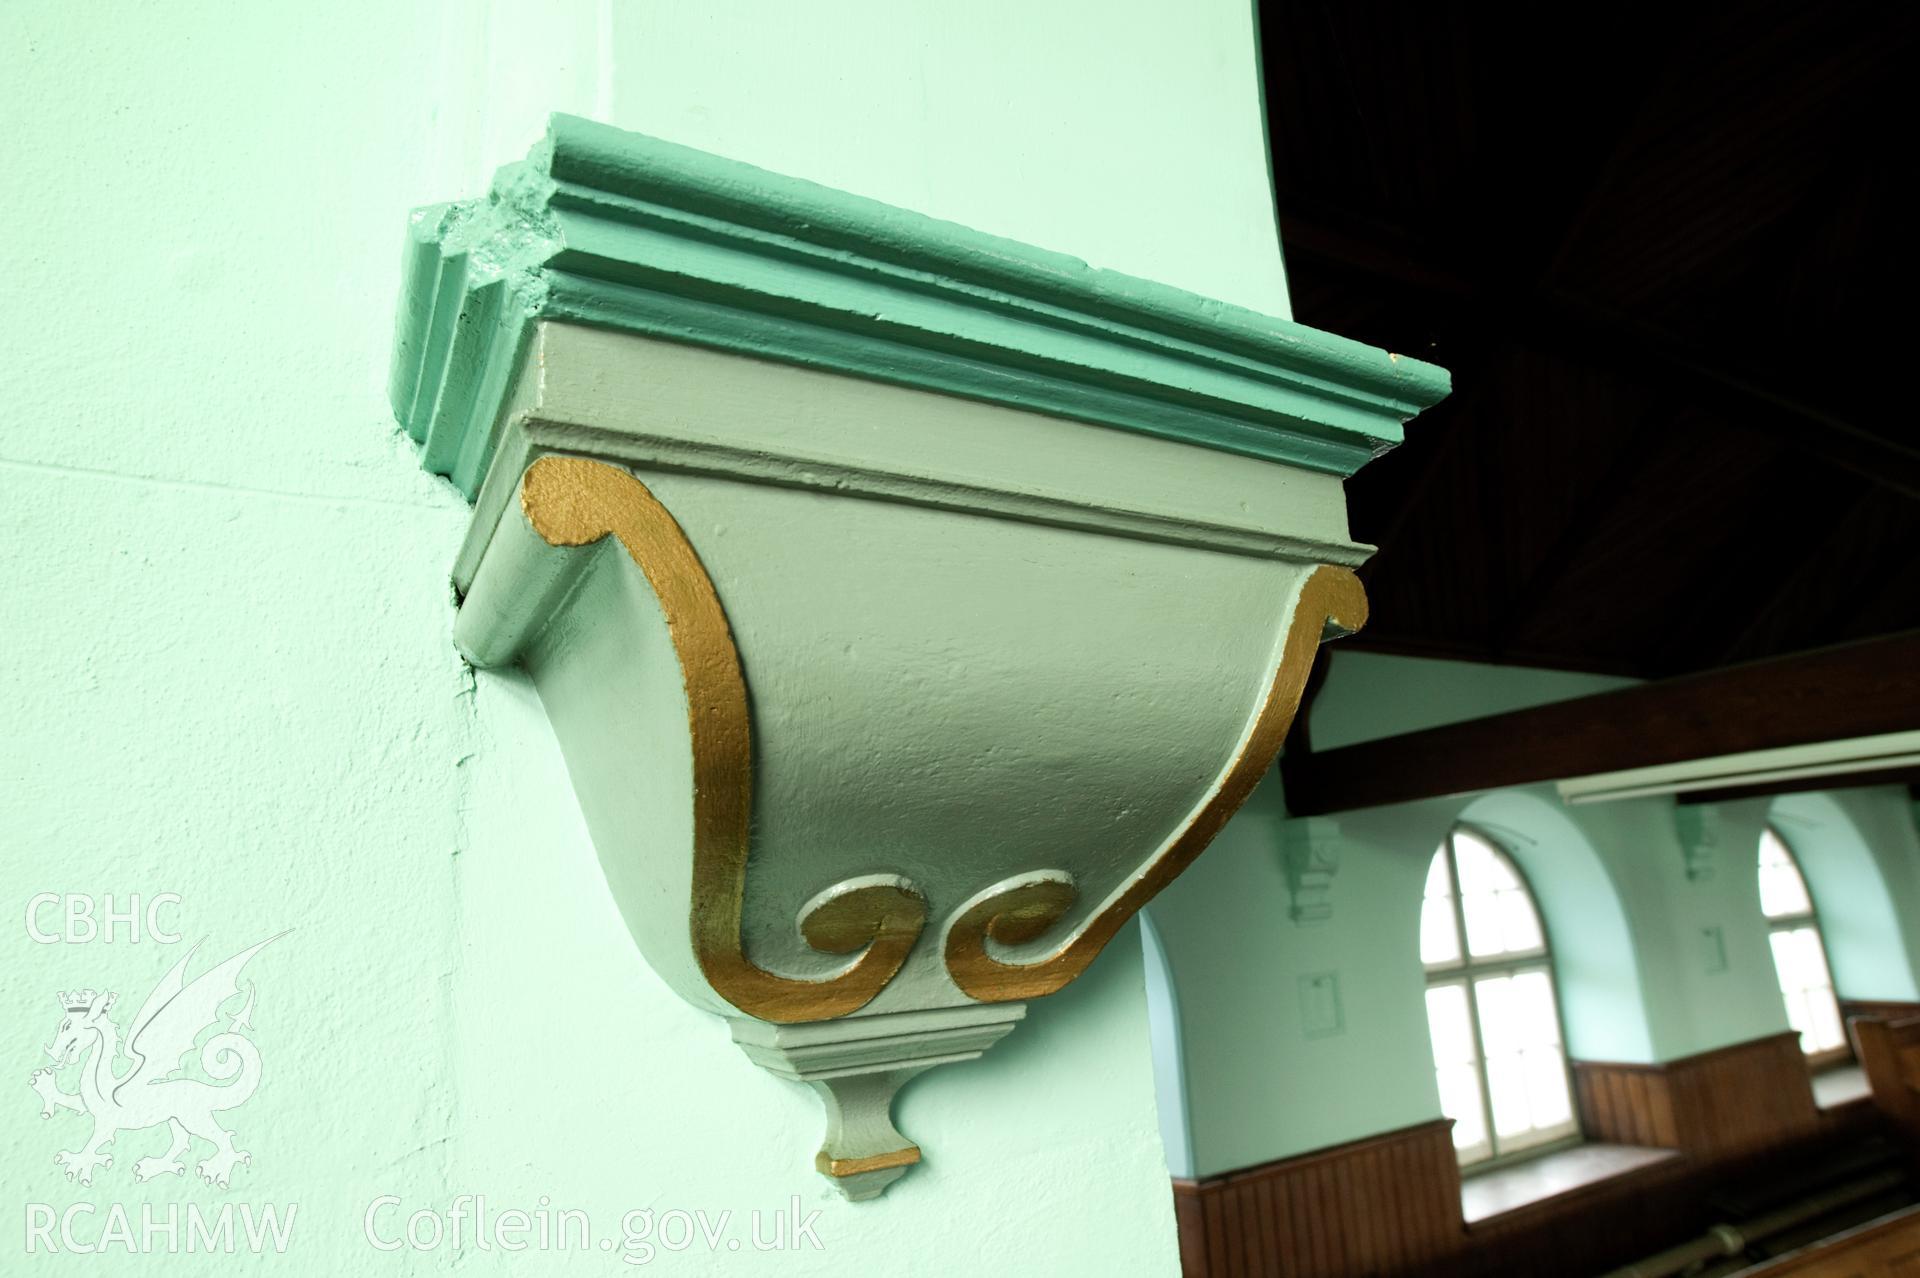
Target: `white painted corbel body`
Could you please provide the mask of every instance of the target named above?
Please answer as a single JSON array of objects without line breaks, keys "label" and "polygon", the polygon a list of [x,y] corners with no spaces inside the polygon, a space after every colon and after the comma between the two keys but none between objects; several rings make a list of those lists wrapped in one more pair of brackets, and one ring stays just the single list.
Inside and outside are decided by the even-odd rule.
[{"label": "white painted corbel body", "polygon": [[[1070,982],[1147,899],[1196,857],[1272,762],[1323,633],[1358,627],[1366,605],[1349,570],[1366,552],[1346,539],[1340,473],[1372,450],[1352,406],[1364,400],[1378,434],[1419,406],[1380,393],[1411,372],[1425,401],[1445,384],[1420,366],[1336,342],[1309,371],[1281,360],[1312,334],[1225,309],[1097,272],[1047,291],[953,229],[840,196],[841,222],[822,227],[819,189],[680,153],[609,179],[625,135],[590,130],[574,156],[559,125],[555,142],[476,211],[434,213],[403,309],[395,402],[440,466],[476,490],[475,521],[454,573],[463,598],[455,641],[476,666],[525,665],[551,718],[612,893],[645,959],[687,1000],[727,1017],[748,1056],[826,1098],[830,1130],[816,1165],[853,1198],[876,1195],[920,1156],[887,1115],[897,1086],[928,1066],[975,1057],[1015,1026],[1027,1003]],[[705,257],[726,233],[757,266]],[[869,309],[875,287],[901,291],[897,312]],[[1199,315],[1225,328],[1210,347]]]}]

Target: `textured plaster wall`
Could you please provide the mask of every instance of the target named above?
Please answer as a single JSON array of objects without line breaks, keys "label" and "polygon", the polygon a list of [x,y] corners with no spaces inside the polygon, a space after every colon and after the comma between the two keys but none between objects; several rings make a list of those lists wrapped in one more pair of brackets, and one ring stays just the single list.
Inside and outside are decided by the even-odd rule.
[{"label": "textured plaster wall", "polygon": [[[607,1229],[629,1208],[731,1211],[737,1237],[751,1209],[819,1208],[822,1251],[657,1255],[679,1272],[916,1272],[1173,1273],[1178,1260],[1155,1112],[1139,945],[1131,935],[984,1060],[921,1079],[903,1094],[898,1117],[929,1158],[878,1204],[841,1204],[808,1168],[821,1122],[814,1097],[746,1063],[719,1022],[683,1007],[637,959],[605,894],[544,715],[521,678],[468,673],[452,653],[447,572],[467,511],[395,432],[383,393],[402,219],[408,206],[473,193],[493,166],[524,151],[551,109],[593,114],[1284,314],[1285,296],[1259,144],[1248,6],[979,5],[965,22],[948,6],[847,4],[802,25],[780,4],[105,4],[0,8],[0,104],[11,127],[0,261],[11,390],[0,427],[5,823],[0,850],[0,1020],[17,1085],[0,1089],[0,1272],[14,1272],[26,1205],[294,1205],[297,1220],[280,1273],[556,1272],[565,1258],[445,1250],[374,1257],[361,1218],[376,1194],[443,1210],[455,1194],[484,1193],[495,1207],[579,1207]],[[197,938],[195,969],[289,927],[252,965],[265,1083],[230,1119],[253,1161],[226,1191],[170,1177],[134,1186],[128,1164],[165,1146],[163,1131],[122,1136],[91,1188],[66,1183],[51,1156],[83,1139],[84,1119],[41,1119],[26,1080],[60,1019],[54,991],[89,984],[121,992],[121,1021]],[[184,941],[36,944],[25,933],[26,902],[37,893],[180,895],[162,918]],[[214,1273],[204,1256],[126,1256],[31,1256],[40,1272]],[[565,1271],[624,1270],[609,1256]]]},{"label": "textured plaster wall", "polygon": [[[1914,998],[1914,919],[1920,916],[1920,851],[1912,811],[1899,787],[1721,804],[1712,876],[1689,880],[1671,798],[1564,806],[1550,785],[1343,814],[1330,922],[1294,924],[1279,850],[1285,797],[1270,780],[1195,866],[1153,906],[1178,1005],[1195,1175],[1212,1175],[1438,1117],[1424,1014],[1417,928],[1422,883],[1433,850],[1456,821],[1473,824],[1506,846],[1534,887],[1552,943],[1568,1046],[1576,1058],[1638,1062],[1670,1060],[1787,1029],[1758,898],[1755,861],[1760,830],[1771,819],[1796,847],[1822,914],[1839,991],[1844,998]],[[1604,690],[1623,681],[1337,651],[1311,721],[1315,741],[1329,746]],[[1307,1032],[1297,979],[1311,972],[1333,972],[1339,984],[1343,1023],[1336,1033]]]},{"label": "textured plaster wall", "polygon": [[[10,392],[0,415],[1,612],[0,765],[7,814],[0,849],[0,1054],[0,1272],[212,1273],[205,1256],[23,1255],[26,1204],[93,1204],[101,1214],[76,1224],[82,1241],[100,1237],[110,1204],[296,1204],[291,1273],[351,1273],[366,1257],[358,1216],[374,1193],[431,1196],[445,1183],[456,1098],[449,1046],[460,1033],[452,1002],[472,708],[470,685],[450,647],[445,566],[465,516],[454,494],[418,472],[383,403],[385,318],[392,308],[396,210],[431,186],[419,139],[399,124],[435,109],[412,63],[432,42],[435,15],[405,6],[132,6],[0,7],[0,114],[9,121],[0,264],[10,303],[0,313]],[[170,1176],[135,1186],[131,1163],[165,1149],[165,1129],[120,1137],[90,1189],[66,1183],[52,1158],[86,1138],[87,1120],[66,1113],[44,1122],[26,1080],[61,1019],[54,992],[83,985],[118,991],[123,1026],[165,971],[202,937],[201,966],[291,927],[251,964],[264,1083],[232,1122],[253,1161],[229,1192]],[[38,893],[180,895],[163,917],[183,942],[37,944],[26,935],[26,905]]]}]

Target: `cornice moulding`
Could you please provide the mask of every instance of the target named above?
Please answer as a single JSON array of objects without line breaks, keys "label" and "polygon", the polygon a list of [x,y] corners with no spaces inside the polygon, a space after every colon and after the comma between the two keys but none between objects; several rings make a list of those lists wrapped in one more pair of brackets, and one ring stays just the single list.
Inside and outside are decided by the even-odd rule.
[{"label": "cornice moulding", "polygon": [[[1143,435],[1088,431],[1079,424],[695,348],[557,322],[539,321],[526,341],[521,363],[541,375],[519,377],[502,415],[492,465],[475,498],[474,517],[452,576],[463,595],[526,466],[545,452],[595,455],[640,469],[696,474],[957,511],[1260,558],[1358,567],[1373,550],[1346,537],[1344,496],[1336,477],[1274,466],[1251,468],[1237,455],[1186,447]],[[915,421],[913,432],[874,433],[865,422],[892,416]],[[784,406],[779,414],[755,413],[745,406],[770,401]],[[715,382],[726,384],[727,406],[716,409]]]},{"label": "cornice moulding", "polygon": [[526,162],[503,169],[486,199],[420,209],[411,220],[391,391],[397,414],[424,451],[423,464],[473,497],[494,453],[508,376],[538,319],[568,320],[992,402],[1345,476],[1402,439],[1402,423],[1447,394],[1447,373],[1428,364],[1050,252],[602,124],[561,115]]},{"label": "cornice moulding", "polygon": [[[461,598],[454,643],[476,667],[524,666],[550,719],[611,893],[642,956],[685,1000],[723,1017],[751,1060],[822,1095],[828,1133],[814,1165],[851,1198],[874,1197],[920,1158],[888,1114],[895,1090],[926,1067],[975,1058],[1016,1026],[1027,1004],[1076,980],[1141,907],[1198,857],[1273,763],[1321,640],[1359,628],[1366,614],[1339,478],[1399,437],[1400,421],[1445,392],[1445,373],[1295,325],[637,135],[559,116],[545,145],[500,175],[489,198],[414,215],[399,319],[392,397],[429,470],[448,475],[476,504],[453,574]],[[1333,864],[1324,856],[1298,867],[1320,889]]]}]

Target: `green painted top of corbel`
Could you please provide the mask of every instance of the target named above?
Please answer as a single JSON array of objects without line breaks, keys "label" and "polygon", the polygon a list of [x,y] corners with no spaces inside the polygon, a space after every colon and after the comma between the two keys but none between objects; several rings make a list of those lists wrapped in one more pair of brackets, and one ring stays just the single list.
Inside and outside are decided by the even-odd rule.
[{"label": "green painted top of corbel", "polygon": [[486,198],[416,210],[411,222],[390,389],[398,417],[424,449],[423,465],[473,496],[493,455],[508,384],[533,323],[543,317],[611,328],[1016,407],[1343,475],[1402,440],[1402,423],[1448,393],[1445,370],[1303,326],[891,206],[588,120],[556,114],[546,138],[524,162],[502,168]]}]

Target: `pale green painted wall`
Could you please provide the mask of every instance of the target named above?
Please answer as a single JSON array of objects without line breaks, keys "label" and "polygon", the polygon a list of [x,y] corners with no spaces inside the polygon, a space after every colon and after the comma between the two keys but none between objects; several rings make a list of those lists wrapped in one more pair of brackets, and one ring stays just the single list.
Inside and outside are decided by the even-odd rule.
[{"label": "pale green painted wall", "polygon": [[[1438,1117],[1421,996],[1417,924],[1422,879],[1434,848],[1456,820],[1475,824],[1507,847],[1535,887],[1555,950],[1566,1032],[1576,1058],[1645,1062],[1669,1060],[1786,1029],[1754,875],[1758,835],[1770,815],[1799,850],[1820,907],[1842,996],[1913,999],[1920,858],[1912,810],[1898,787],[1721,805],[1719,853],[1711,879],[1688,880],[1671,798],[1564,806],[1550,786],[1401,805],[1340,815],[1341,863],[1332,886],[1333,919],[1320,924],[1293,924],[1279,848],[1285,798],[1271,779],[1216,843],[1153,907],[1178,999],[1196,1175],[1214,1174]],[[1337,651],[1310,725],[1321,748],[1621,686],[1625,680]],[[1313,970],[1337,972],[1345,1018],[1341,1033],[1311,1038],[1302,1029],[1297,977]]]},{"label": "pale green painted wall", "polygon": [[[919,1272],[1174,1273],[1171,1200],[1157,1132],[1139,948],[1127,939],[985,1059],[912,1084],[899,1111],[929,1159],[878,1204],[844,1205],[807,1168],[820,1129],[816,1100],[748,1065],[717,1022],[685,1008],[638,961],[601,887],[554,744],[528,687],[514,675],[471,677],[452,654],[447,574],[467,511],[396,433],[382,396],[404,210],[477,190],[494,165],[523,153],[553,109],[593,115],[1283,315],[1287,303],[1264,174],[1246,4],[1110,7],[1081,0],[954,7],[845,2],[800,18],[780,4],[477,3],[130,6],[82,3],[0,8],[0,101],[11,128],[0,267],[12,290],[0,333],[14,368],[0,454],[11,554],[4,568],[7,831],[0,883],[10,913],[0,991],[19,1086],[0,1110],[0,1203],[297,1203],[290,1274],[363,1272],[362,1211],[381,1192],[421,1207],[480,1192],[499,1205],[661,1209],[821,1208],[825,1252],[728,1256],[725,1273]],[[80,1140],[79,1119],[41,1120],[25,1079],[58,1020],[53,991],[89,983],[140,998],[181,950],[150,944],[35,945],[23,933],[25,900],[41,891],[180,893],[179,927],[214,959],[291,925],[253,965],[266,1083],[232,1120],[254,1161],[226,1194],[196,1183],[130,1184],[127,1162],[164,1144],[162,1133],[125,1138],[90,1191],[57,1180],[51,1154]],[[115,1259],[109,1272],[206,1272],[199,1257]],[[455,1260],[446,1252],[381,1259],[400,1272],[441,1272]],[[99,1257],[39,1257],[45,1272],[100,1272]],[[506,1256],[466,1252],[464,1271],[506,1271]]]},{"label": "pale green painted wall", "polygon": [[[1724,843],[1711,880],[1688,881],[1671,799],[1655,798],[1565,808],[1607,870],[1631,930],[1640,977],[1647,1038],[1644,1052],[1588,1053],[1601,1059],[1668,1060],[1786,1029],[1759,904],[1755,862],[1760,825],[1749,805],[1723,809],[1720,835]],[[1583,1009],[1573,989],[1563,992],[1570,1024],[1587,1015],[1605,1025],[1609,1009]],[[1725,970],[1711,971],[1709,929],[1718,928],[1726,956]]]},{"label": "pale green painted wall", "polygon": [[1315,749],[1326,749],[1630,686],[1638,681],[1618,677],[1341,650],[1333,649],[1327,675],[1312,704],[1311,726]]},{"label": "pale green painted wall", "polygon": [[1915,961],[1920,955],[1920,841],[1917,814],[1900,786],[1784,797],[1773,802],[1766,815],[1794,851],[1808,881],[1822,923],[1837,987],[1845,994],[1864,1000],[1912,1001],[1920,997]]},{"label": "pale green painted wall", "polygon": [[[1269,778],[1197,863],[1155,900],[1151,911],[1168,955],[1180,1002],[1194,1173],[1204,1176],[1422,1121],[1438,1113],[1430,1063],[1406,1051],[1406,1027],[1423,1025],[1423,987],[1416,953],[1411,968],[1388,941],[1411,934],[1418,916],[1418,880],[1411,899],[1404,890],[1407,859],[1366,839],[1343,844],[1332,922],[1301,927],[1287,919],[1288,897],[1278,851],[1284,809],[1280,784]],[[1310,1038],[1303,1025],[1298,977],[1326,971],[1337,972],[1346,1027],[1339,1034]]]},{"label": "pale green painted wall", "polygon": [[1254,6],[1245,0],[1189,0],[1177,5],[1078,0],[971,0],[966,5],[894,0],[833,0],[830,38],[822,38],[822,7],[757,0],[747,4],[633,4],[613,6],[613,29],[623,54],[608,83],[613,118],[629,127],[1029,243],[1073,253],[1088,261],[1289,318],[1271,190],[1254,44]]},{"label": "pale green painted wall", "polygon": [[1160,1130],[1168,1169],[1174,1177],[1190,1179],[1195,1175],[1195,1151],[1190,1118],[1190,1103],[1182,1028],[1183,1016],[1177,985],[1163,941],[1149,909],[1139,914],[1153,1069]]},{"label": "pale green painted wall", "polygon": [[[382,399],[396,211],[427,193],[429,160],[403,122],[429,117],[436,97],[415,71],[440,18],[403,4],[0,7],[0,113],[10,122],[0,264],[9,292],[0,331],[10,374],[0,453],[7,540],[1,751],[7,818],[0,864],[0,1015],[10,1082],[0,1090],[0,1271],[208,1273],[204,1257],[21,1256],[25,1204],[297,1203],[295,1247],[282,1272],[347,1273],[366,1258],[358,1217],[373,1193],[431,1196],[446,1184],[453,1108],[449,1048],[459,1031],[448,991],[460,940],[455,858],[463,845],[472,700],[450,640],[445,567],[466,516],[455,495],[419,472]],[[85,1139],[83,1118],[42,1119],[26,1081],[60,1019],[53,992],[80,984],[119,991],[122,1025],[184,948],[203,936],[209,963],[289,926],[295,930],[253,962],[265,1082],[234,1123],[254,1161],[229,1193],[169,1178],[134,1186],[130,1162],[165,1148],[164,1130],[122,1138],[91,1190],[59,1180],[52,1154]],[[182,946],[32,943],[24,928],[26,902],[37,892],[177,894]]]}]

